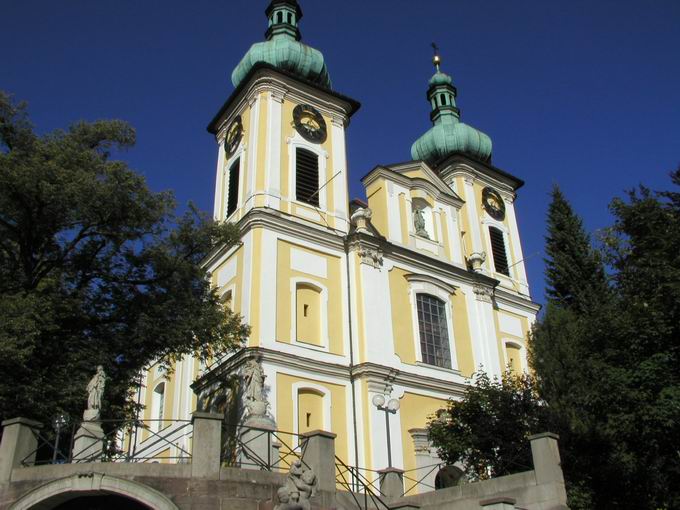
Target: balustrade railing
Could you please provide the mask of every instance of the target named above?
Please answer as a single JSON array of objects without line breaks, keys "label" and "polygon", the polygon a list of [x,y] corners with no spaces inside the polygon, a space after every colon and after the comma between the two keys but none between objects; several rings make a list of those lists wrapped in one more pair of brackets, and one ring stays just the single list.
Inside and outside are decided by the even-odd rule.
[{"label": "balustrade railing", "polygon": [[192,456],[188,446],[193,429],[190,420],[133,420],[104,420],[76,422],[65,432],[59,431],[54,437],[50,437],[38,430],[32,430],[38,447],[22,460],[22,466],[96,462],[138,462],[189,463]]}]

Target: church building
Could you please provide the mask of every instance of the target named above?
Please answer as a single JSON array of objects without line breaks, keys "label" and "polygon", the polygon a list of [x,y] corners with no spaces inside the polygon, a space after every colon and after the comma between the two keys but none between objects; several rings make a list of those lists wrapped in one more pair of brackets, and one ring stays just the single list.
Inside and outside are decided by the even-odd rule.
[{"label": "church building", "polygon": [[234,90],[209,124],[217,155],[214,218],[239,225],[242,243],[215,251],[205,262],[215,286],[225,303],[252,328],[244,349],[206,367],[191,358],[177,363],[170,377],[154,366],[146,373],[140,395],[145,419],[187,419],[201,405],[194,391],[211,380],[240,372],[247,362],[257,358],[264,372],[269,411],[279,430],[300,434],[317,428],[335,433],[336,456],[348,465],[377,470],[391,466],[405,470],[416,469],[430,453],[424,431],[430,416],[450,399],[460,398],[474,371],[483,370],[494,378],[508,368],[518,373],[527,370],[527,336],[539,308],[530,298],[514,204],[523,181],[492,164],[492,141],[486,134],[462,122],[453,79],[442,71],[440,57],[434,57],[436,72],[425,85],[432,127],[411,145],[409,162],[376,167],[361,177],[367,201],[350,200],[346,134],[359,103],[335,90],[323,54],[301,42],[302,9],[296,0],[272,0],[267,10],[266,40],[253,45],[238,63],[231,76]]}]

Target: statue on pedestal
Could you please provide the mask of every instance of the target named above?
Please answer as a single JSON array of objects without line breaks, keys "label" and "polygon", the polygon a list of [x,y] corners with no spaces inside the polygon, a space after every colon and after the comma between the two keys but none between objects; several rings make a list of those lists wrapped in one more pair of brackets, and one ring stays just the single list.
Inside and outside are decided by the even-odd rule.
[{"label": "statue on pedestal", "polygon": [[244,372],[244,381],[245,385],[244,398],[244,404],[251,416],[265,416],[267,411],[268,403],[263,393],[264,383],[266,377],[260,364],[257,360],[251,360],[246,366]]},{"label": "statue on pedestal", "polygon": [[102,365],[98,365],[95,374],[89,382],[87,386],[88,398],[87,410],[86,410],[84,418],[92,420],[93,419],[99,418],[101,410],[101,403],[106,381],[106,375]]},{"label": "statue on pedestal", "polygon": [[426,228],[426,224],[423,209],[417,207],[413,212],[413,222],[415,230],[416,235],[429,239],[429,235]]},{"label": "statue on pedestal", "polygon": [[310,499],[316,494],[317,478],[314,472],[310,469],[304,469],[301,461],[296,459],[291,466],[285,485],[276,492],[279,499],[279,505],[275,506],[275,510],[310,510],[311,506]]}]

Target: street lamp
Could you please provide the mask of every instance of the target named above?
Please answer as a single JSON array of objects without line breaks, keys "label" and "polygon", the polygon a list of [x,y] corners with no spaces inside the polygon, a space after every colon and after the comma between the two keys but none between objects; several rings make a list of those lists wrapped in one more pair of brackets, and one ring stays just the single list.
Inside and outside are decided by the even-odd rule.
[{"label": "street lamp", "polygon": [[67,415],[61,414],[54,417],[52,421],[52,424],[55,431],[56,435],[53,454],[52,460],[52,464],[55,464],[57,460],[58,450],[59,446],[60,434],[62,428],[67,425],[68,421]]},{"label": "street lamp", "polygon": [[388,401],[386,406],[386,398],[382,395],[378,394],[373,397],[372,402],[377,408],[380,411],[385,411],[386,432],[387,440],[388,467],[392,467],[391,444],[389,414],[395,414],[399,410],[400,404],[398,400],[393,398]]}]

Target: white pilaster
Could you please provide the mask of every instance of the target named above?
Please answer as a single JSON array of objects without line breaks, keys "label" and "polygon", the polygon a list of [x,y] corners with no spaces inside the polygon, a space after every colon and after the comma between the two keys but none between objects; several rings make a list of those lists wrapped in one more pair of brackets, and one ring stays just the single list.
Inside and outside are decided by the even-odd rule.
[{"label": "white pilaster", "polygon": [[284,98],[283,94],[278,91],[270,91],[268,98],[268,120],[267,143],[265,171],[265,178],[266,206],[276,209],[280,209],[281,182],[281,148],[282,132],[282,105]]},{"label": "white pilaster", "polygon": [[343,120],[334,118],[331,120],[332,158],[334,167],[331,171],[332,176],[340,172],[333,180],[330,184],[333,190],[334,213],[336,217],[336,229],[347,232],[349,228],[348,215],[349,194],[348,193],[348,177],[346,155],[345,132]]},{"label": "white pilaster", "polygon": [[527,277],[523,254],[514,207],[513,200],[509,197],[504,197],[506,204],[506,212],[508,221],[510,228],[511,242],[514,268],[512,268],[518,279],[523,293],[529,296],[529,290]]},{"label": "white pilaster", "polygon": [[260,335],[261,347],[275,348],[276,332],[276,291],[277,277],[276,273],[277,269],[277,238],[275,233],[267,229],[263,229],[260,268]]},{"label": "white pilaster", "polygon": [[214,206],[214,212],[213,216],[214,220],[218,221],[224,219],[220,217],[221,213],[221,206],[224,201],[224,179],[225,153],[224,140],[220,140],[218,143],[218,157],[216,175],[215,195]]},{"label": "white pilaster", "polygon": [[254,206],[252,199],[254,194],[256,170],[257,172],[258,140],[260,109],[261,102],[257,94],[250,100],[250,121],[248,138],[249,156],[247,159],[247,167],[246,182],[243,205],[245,213]]}]

